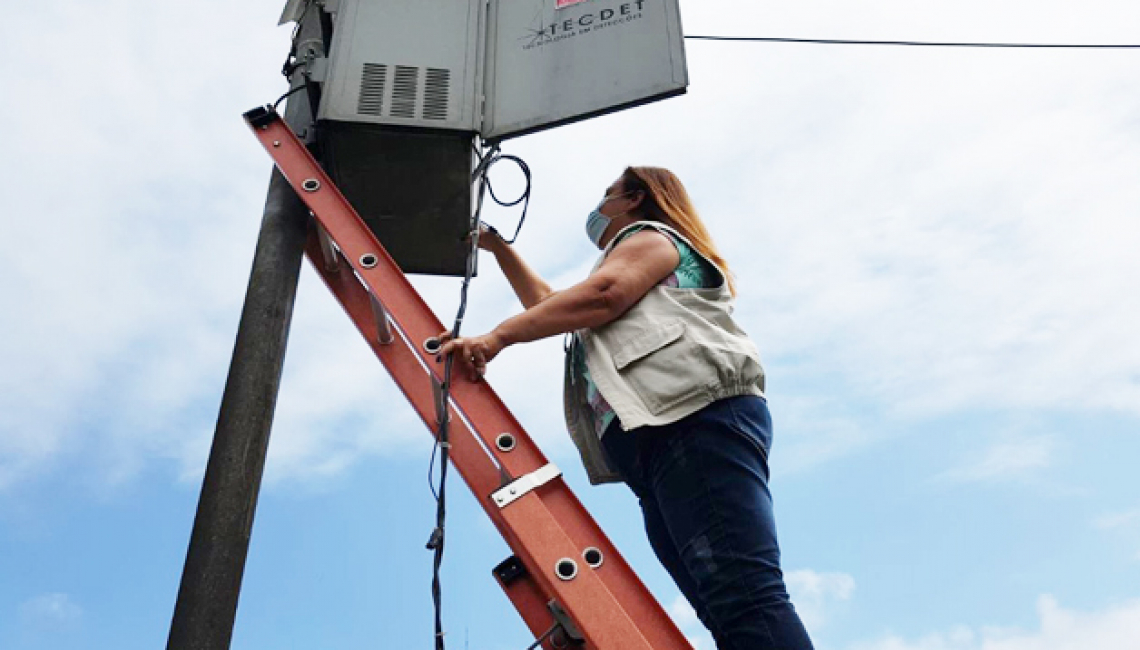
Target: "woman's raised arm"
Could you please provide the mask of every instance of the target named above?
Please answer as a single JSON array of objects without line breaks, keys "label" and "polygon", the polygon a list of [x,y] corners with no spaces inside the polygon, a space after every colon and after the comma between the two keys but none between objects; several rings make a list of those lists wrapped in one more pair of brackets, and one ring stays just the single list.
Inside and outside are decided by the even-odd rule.
[{"label": "woman's raised arm", "polygon": [[495,231],[482,226],[479,243],[480,247],[493,253],[501,269],[524,307],[530,309],[555,293],[550,287],[523,259],[513,247],[505,242]]}]

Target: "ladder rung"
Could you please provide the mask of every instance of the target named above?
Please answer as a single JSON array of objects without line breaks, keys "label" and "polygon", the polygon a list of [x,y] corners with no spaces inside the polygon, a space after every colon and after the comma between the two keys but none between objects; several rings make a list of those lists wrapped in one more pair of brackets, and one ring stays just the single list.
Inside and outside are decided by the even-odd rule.
[{"label": "ladder rung", "polygon": [[[316,225],[318,238],[324,266],[325,270],[330,273],[336,273],[339,269],[339,255],[335,246],[324,227],[318,222]],[[381,341],[385,343],[391,341]]]},{"label": "ladder rung", "polygon": [[378,339],[379,343],[386,345],[391,344],[394,340],[394,336],[392,331],[388,313],[383,304],[375,296],[370,294],[373,314],[376,320]]}]

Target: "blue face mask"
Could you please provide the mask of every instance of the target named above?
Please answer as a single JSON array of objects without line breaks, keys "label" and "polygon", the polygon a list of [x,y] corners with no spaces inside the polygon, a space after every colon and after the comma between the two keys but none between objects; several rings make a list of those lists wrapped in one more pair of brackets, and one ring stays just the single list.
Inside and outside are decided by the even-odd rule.
[{"label": "blue face mask", "polygon": [[624,196],[629,193],[625,193],[617,195],[609,196],[604,197],[598,205],[589,215],[586,226],[587,237],[600,249],[602,248],[601,241],[604,234],[607,229],[612,222],[612,219],[601,212],[601,208],[609,201]]}]

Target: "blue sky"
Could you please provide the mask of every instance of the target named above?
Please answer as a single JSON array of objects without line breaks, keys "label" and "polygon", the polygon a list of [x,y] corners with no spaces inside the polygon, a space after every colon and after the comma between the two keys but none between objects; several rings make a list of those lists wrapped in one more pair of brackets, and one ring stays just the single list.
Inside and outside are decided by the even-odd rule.
[{"label": "blue sky", "polygon": [[[662,164],[682,176],[741,283],[738,316],[765,356],[775,425],[774,490],[788,582],[820,650],[1138,650],[1140,644],[1140,344],[1140,255],[1140,52],[986,51],[689,43],[689,95],[507,143],[535,171],[534,204],[519,247],[554,286],[583,278],[594,260],[582,224],[599,195],[625,164]],[[275,26],[279,2],[163,4],[50,0],[10,11],[10,55],[0,62],[10,99],[0,104],[7,135],[0,171],[7,182],[5,237],[0,238],[0,366],[0,647],[6,650],[143,649],[164,644],[261,214],[270,162],[240,121],[241,112],[278,97],[289,29]],[[429,437],[327,292],[305,268],[233,645],[238,650],[428,646],[431,635]],[[1079,42],[1134,42],[1140,6],[1121,0],[929,4],[881,0],[865,3],[723,1],[681,4],[688,33],[841,38]],[[633,499],[619,486],[589,488],[560,421],[560,342],[551,340],[505,351],[488,377],[699,650],[713,647],[648,549]],[[489,572],[509,552],[458,480],[454,484],[444,581],[449,646],[491,650],[527,647],[528,634]],[[489,329],[519,308],[489,258],[474,289],[469,331]],[[454,313],[456,281],[419,279],[417,284],[440,315]],[[503,170],[502,195],[519,181]],[[511,225],[514,213],[495,212],[490,219]]]}]

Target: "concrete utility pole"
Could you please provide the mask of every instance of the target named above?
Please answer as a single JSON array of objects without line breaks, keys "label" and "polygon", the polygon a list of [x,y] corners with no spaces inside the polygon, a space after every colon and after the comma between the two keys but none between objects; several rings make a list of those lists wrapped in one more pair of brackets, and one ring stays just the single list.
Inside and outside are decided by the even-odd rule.
[{"label": "concrete utility pole", "polygon": [[[167,650],[227,650],[230,646],[256,505],[265,462],[309,223],[309,211],[275,167],[269,185],[262,224],[233,354],[196,515],[167,644]],[[313,123],[306,91],[291,96],[285,118],[294,127]],[[319,21],[313,20],[297,40],[320,39]],[[294,73],[293,86],[304,84],[300,71]]]}]

